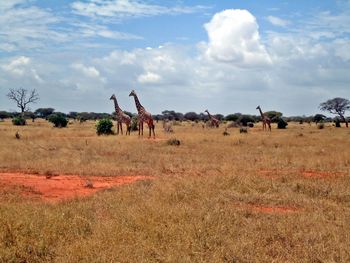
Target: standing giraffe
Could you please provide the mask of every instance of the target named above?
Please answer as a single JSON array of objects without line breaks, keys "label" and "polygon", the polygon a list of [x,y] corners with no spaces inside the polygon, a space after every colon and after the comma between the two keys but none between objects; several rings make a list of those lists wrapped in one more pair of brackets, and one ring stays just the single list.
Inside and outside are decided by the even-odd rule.
[{"label": "standing giraffe", "polygon": [[154,130],[155,126],[153,122],[153,119],[150,113],[146,111],[139,101],[135,91],[133,89],[129,95],[129,96],[133,96],[135,101],[136,106],[138,113],[138,120],[139,136],[142,135],[143,137],[143,124],[145,121],[148,125],[149,129],[149,139],[151,136],[151,131],[153,131],[153,138],[155,138],[155,132]]},{"label": "standing giraffe", "polygon": [[130,116],[129,116],[122,111],[117,102],[116,96],[113,94],[110,98],[110,100],[113,100],[114,102],[116,116],[117,122],[117,134],[119,134],[119,127],[121,131],[121,134],[123,134],[122,123],[125,123],[127,128],[126,135],[129,134],[130,136],[130,126],[131,120]]},{"label": "standing giraffe", "polygon": [[269,129],[270,132],[271,130],[271,119],[263,113],[260,106],[257,106],[256,110],[257,109],[258,109],[260,113],[263,124],[263,130],[266,130],[266,125],[268,125]]},{"label": "standing giraffe", "polygon": [[210,121],[212,126],[218,128],[219,126],[219,120],[214,117],[210,114],[208,110],[205,110],[205,112],[207,112],[209,118],[209,122]]}]

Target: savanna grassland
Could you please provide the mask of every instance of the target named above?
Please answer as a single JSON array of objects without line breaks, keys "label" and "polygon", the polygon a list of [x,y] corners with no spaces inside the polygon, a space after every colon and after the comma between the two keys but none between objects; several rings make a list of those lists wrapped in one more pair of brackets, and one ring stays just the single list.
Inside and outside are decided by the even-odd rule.
[{"label": "savanna grassland", "polygon": [[[154,178],[98,192],[92,196],[53,203],[40,201],[21,195],[20,188],[0,189],[0,262],[350,262],[350,129],[327,126],[320,130],[314,125],[290,123],[287,129],[279,130],[274,126],[272,132],[263,132],[260,124],[241,135],[238,128],[228,129],[230,136],[223,136],[224,126],[217,129],[203,129],[200,124],[184,123],[174,126],[175,134],[163,134],[160,122],[156,127],[157,140],[139,139],[135,132],[128,136],[96,136],[95,122],[73,123],[66,128],[56,129],[42,119],[22,127],[13,126],[10,121],[0,122],[0,171],[63,175],[98,176],[126,176],[146,175]],[[167,145],[169,138],[176,138],[182,142],[180,146]],[[17,140],[14,135],[18,129],[22,139]]]}]

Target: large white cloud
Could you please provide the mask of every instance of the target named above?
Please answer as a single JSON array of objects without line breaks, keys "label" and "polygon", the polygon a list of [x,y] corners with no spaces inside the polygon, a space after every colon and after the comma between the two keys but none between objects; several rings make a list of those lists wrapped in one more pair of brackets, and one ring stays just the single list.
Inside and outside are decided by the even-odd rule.
[{"label": "large white cloud", "polygon": [[260,40],[260,36],[258,30],[258,25],[254,16],[249,11],[237,9],[236,10],[230,9],[215,14],[209,23],[205,24],[205,29],[207,30],[209,41],[206,52],[207,56],[217,61],[231,63],[237,66],[247,67],[254,66],[265,66],[271,63],[269,56]]}]

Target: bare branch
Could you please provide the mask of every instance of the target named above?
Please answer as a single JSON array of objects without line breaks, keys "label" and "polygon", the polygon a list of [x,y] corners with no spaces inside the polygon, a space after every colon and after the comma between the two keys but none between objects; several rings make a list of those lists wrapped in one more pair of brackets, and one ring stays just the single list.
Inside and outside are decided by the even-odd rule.
[{"label": "bare branch", "polygon": [[22,113],[27,110],[28,110],[28,104],[32,103],[36,103],[39,99],[39,96],[35,89],[31,91],[30,92],[29,97],[28,94],[28,90],[27,90],[23,88],[18,88],[20,89],[9,89],[9,93],[7,95],[8,98],[16,102],[18,108],[20,108]]}]

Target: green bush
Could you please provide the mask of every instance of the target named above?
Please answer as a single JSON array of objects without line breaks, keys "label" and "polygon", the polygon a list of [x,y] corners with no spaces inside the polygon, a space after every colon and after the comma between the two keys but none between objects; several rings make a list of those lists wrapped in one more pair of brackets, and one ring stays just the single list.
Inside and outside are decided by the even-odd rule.
[{"label": "green bush", "polygon": [[138,129],[138,118],[139,117],[136,116],[132,117],[131,122],[131,128],[130,126],[131,131],[137,131]]},{"label": "green bush", "polygon": [[280,129],[285,129],[288,124],[283,118],[278,118],[277,123],[277,128]]},{"label": "green bush", "polygon": [[114,134],[113,130],[112,132],[113,123],[111,119],[106,118],[98,121],[96,125],[96,131],[98,135],[107,135]]},{"label": "green bush", "polygon": [[68,123],[68,122],[67,118],[64,115],[57,113],[53,114],[52,114],[48,117],[48,121],[53,123],[54,125],[54,127],[63,128],[61,127],[66,127]]},{"label": "green bush", "polygon": [[19,116],[18,117],[14,117],[12,120],[13,125],[20,126],[26,125],[26,120],[23,118]]},{"label": "green bush", "polygon": [[179,146],[180,144],[180,140],[176,139],[177,138],[174,138],[167,140],[167,142],[168,145],[172,145]]}]

